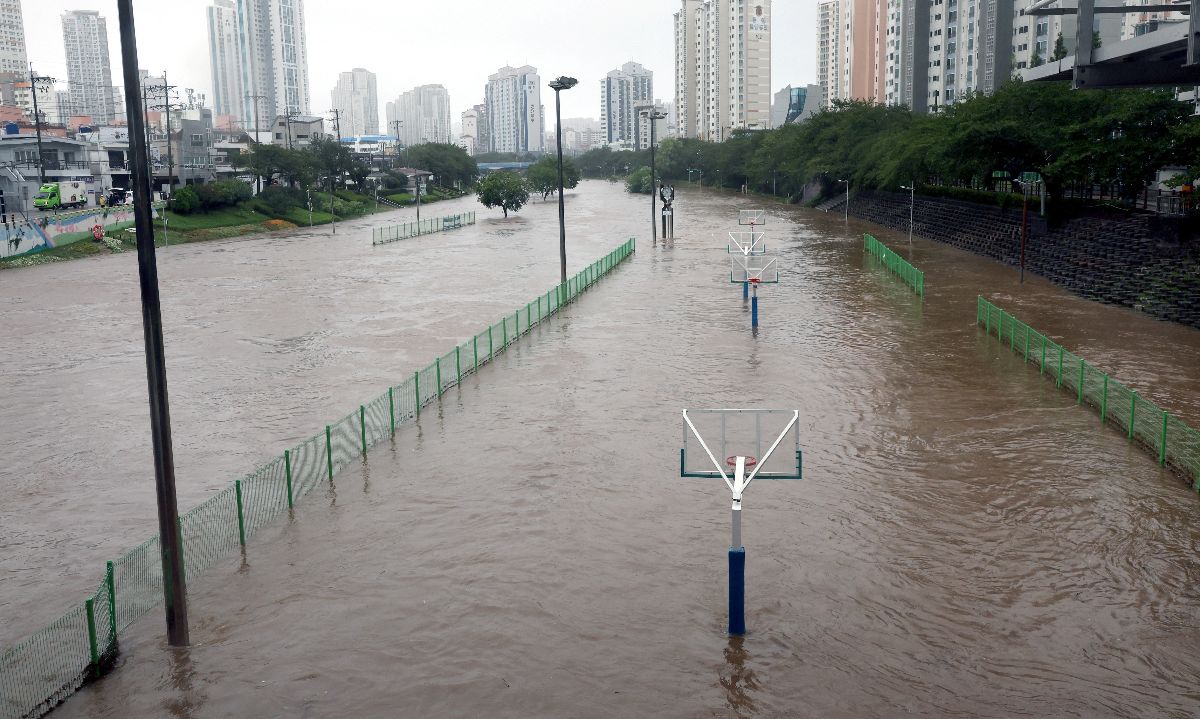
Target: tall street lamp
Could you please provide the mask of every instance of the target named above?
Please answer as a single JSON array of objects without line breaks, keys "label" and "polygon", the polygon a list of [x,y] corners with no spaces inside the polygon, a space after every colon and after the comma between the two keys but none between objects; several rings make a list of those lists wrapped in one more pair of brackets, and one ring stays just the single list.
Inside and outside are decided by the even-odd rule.
[{"label": "tall street lamp", "polygon": [[571,77],[560,76],[548,84],[555,92],[556,120],[557,125],[556,136],[558,167],[558,208],[560,232],[560,266],[561,274],[560,281],[563,286],[567,281],[567,270],[565,232],[565,211],[563,193],[563,165],[560,91],[570,89],[577,84],[577,80]]},{"label": "tall street lamp", "polygon": [[667,115],[652,106],[645,106],[641,114],[647,118],[650,126],[650,146],[652,163],[651,186],[651,213],[652,235],[653,239],[657,240],[656,188],[653,184],[656,178],[655,147],[655,124],[657,120],[665,119]]},{"label": "tall street lamp", "polygon": [[901,186],[900,190],[910,190],[910,216],[908,240],[910,247],[912,242],[915,195],[915,179],[912,185],[908,186]]},{"label": "tall street lamp", "polygon": [[844,211],[844,219],[848,221],[849,193],[849,180],[844,179],[840,179],[836,182],[845,184],[846,188]]},{"label": "tall street lamp", "polygon": [[1014,180],[1014,182],[1022,186],[1023,196],[1022,227],[1019,264],[1020,264],[1019,280],[1023,285],[1025,269],[1025,252],[1027,243],[1028,231],[1028,206],[1031,184],[1028,180]]}]

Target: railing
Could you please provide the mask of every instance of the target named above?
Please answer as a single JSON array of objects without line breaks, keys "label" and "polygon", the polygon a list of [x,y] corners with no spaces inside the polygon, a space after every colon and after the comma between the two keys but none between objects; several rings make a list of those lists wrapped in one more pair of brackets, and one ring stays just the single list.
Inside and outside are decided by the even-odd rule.
[{"label": "railing", "polygon": [[428,234],[475,224],[475,211],[463,213],[398,225],[374,228],[373,235],[373,245],[379,245]]},{"label": "railing", "polygon": [[[232,484],[180,517],[186,581],[192,582],[209,567],[240,546],[259,529],[323,483],[331,483],[338,470],[366,456],[371,446],[394,435],[398,425],[418,420],[423,408],[493,359],[509,345],[578,296],[633,253],[636,245],[632,238],[580,272],[459,345],[356,410]],[[163,592],[161,555],[157,535],[107,565],[96,589],[83,603],[27,639],[0,653],[0,719],[32,719],[42,716],[84,684],[110,669],[117,654],[119,634],[161,602]]]},{"label": "railing", "polygon": [[922,297],[924,296],[924,281],[923,272],[916,268],[870,234],[864,234],[865,251],[870,255],[875,257],[890,271],[895,274],[913,289],[915,293]]},{"label": "railing", "polygon": [[1200,432],[1178,419],[1099,369],[982,297],[977,298],[977,322],[989,335],[994,332],[1002,344],[1007,343],[1011,351],[1037,366],[1041,375],[1047,375],[1060,388],[1075,395],[1077,404],[1088,404],[1099,412],[1102,424],[1112,425],[1124,431],[1131,442],[1136,442],[1156,457],[1160,465],[1174,468],[1185,477],[1196,491],[1200,491]]}]

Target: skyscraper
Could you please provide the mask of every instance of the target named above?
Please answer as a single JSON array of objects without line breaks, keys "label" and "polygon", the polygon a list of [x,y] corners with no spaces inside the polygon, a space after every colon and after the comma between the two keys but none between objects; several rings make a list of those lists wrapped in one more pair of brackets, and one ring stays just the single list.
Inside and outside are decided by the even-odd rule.
[{"label": "skyscraper", "polygon": [[207,9],[207,20],[214,107],[216,115],[236,115],[240,118],[245,102],[239,59],[237,3],[233,0],[213,0],[213,5]]},{"label": "skyscraper", "polygon": [[14,73],[28,78],[29,68],[23,22],[21,0],[4,0],[0,5],[0,74],[7,73]]},{"label": "skyscraper", "polygon": [[675,14],[676,105],[681,135],[716,141],[726,139],[734,129],[765,129],[770,125],[771,87],[771,0],[682,0],[681,10]]},{"label": "skyscraper", "polygon": [[62,17],[62,25],[68,77],[74,113],[90,115],[95,123],[108,123],[114,119],[114,88],[112,84],[107,32],[105,19],[96,11],[79,11],[65,12]]},{"label": "skyscraper", "polygon": [[431,84],[417,87],[404,93],[394,102],[387,105],[387,131],[396,134],[395,122],[400,121],[399,134],[401,143],[408,146],[426,143],[452,143],[451,128],[450,99],[447,91],[441,84]]},{"label": "skyscraper", "polygon": [[333,108],[339,111],[343,136],[357,136],[378,134],[380,130],[376,74],[361,68],[355,68],[351,71],[340,73],[338,83],[332,91]]},{"label": "skyscraper", "polygon": [[638,63],[628,62],[619,68],[608,73],[605,79],[601,80],[601,129],[608,143],[612,144],[625,143],[633,144],[638,139],[638,107],[653,104],[653,73]]},{"label": "skyscraper", "polygon": [[541,81],[536,69],[530,66],[515,68],[505,66],[489,77],[485,90],[486,120],[489,133],[488,152],[539,153],[545,151],[545,112],[540,99]]},{"label": "skyscraper", "polygon": [[825,0],[818,5],[818,84],[823,88],[825,106],[831,106],[834,100],[849,99],[848,59],[846,49],[849,38],[849,26],[845,20],[849,5],[848,0]]},{"label": "skyscraper", "polygon": [[252,126],[255,116],[255,96],[261,96],[258,101],[259,118],[264,126],[272,124],[275,117],[289,112],[310,113],[310,98],[303,0],[237,0],[239,59],[244,95],[241,121]]}]

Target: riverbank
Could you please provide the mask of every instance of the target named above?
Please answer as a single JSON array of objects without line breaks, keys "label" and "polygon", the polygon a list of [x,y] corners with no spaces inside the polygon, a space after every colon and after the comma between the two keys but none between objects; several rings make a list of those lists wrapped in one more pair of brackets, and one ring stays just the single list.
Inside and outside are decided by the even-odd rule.
[{"label": "riverbank", "polygon": [[[271,234],[303,227],[330,224],[335,218],[333,214],[315,208],[328,207],[329,195],[314,193],[312,213],[307,208],[293,207],[283,212],[265,213],[252,201],[237,206],[190,214],[166,213],[165,222],[160,217],[154,220],[156,246],[160,247],[222,239]],[[41,251],[0,259],[0,270],[19,268],[106,255],[136,249],[136,234],[130,229],[113,232],[104,243],[86,239]],[[365,211],[338,214],[335,219],[340,222],[415,207],[415,203],[403,207],[381,204],[376,206],[373,197],[352,194],[352,201],[365,206]],[[422,196],[422,206],[453,198],[440,192],[428,198]],[[339,200],[345,198],[339,192]]]}]

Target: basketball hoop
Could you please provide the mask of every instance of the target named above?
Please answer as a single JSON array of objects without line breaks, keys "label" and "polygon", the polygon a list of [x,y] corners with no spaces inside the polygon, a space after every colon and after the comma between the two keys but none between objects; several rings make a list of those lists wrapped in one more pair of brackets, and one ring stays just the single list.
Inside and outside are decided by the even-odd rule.
[{"label": "basketball hoop", "polygon": [[749,278],[748,281],[749,282],[756,285],[760,282],[761,278],[755,277],[753,278]]},{"label": "basketball hoop", "polygon": [[[748,455],[745,459],[744,468],[749,469],[753,467],[757,464],[757,459]],[[729,456],[726,460],[727,465],[732,468],[736,468],[737,456]]]}]

